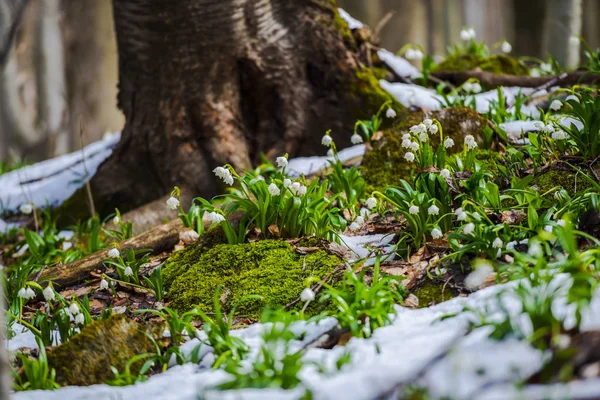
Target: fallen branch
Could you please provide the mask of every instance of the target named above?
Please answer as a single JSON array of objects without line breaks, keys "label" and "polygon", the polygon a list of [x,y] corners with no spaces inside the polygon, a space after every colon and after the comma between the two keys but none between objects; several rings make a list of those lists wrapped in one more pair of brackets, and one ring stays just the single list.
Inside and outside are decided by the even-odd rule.
[{"label": "fallen branch", "polygon": [[[47,268],[41,275],[41,279],[46,280],[52,280],[53,284],[62,288],[79,283],[89,278],[91,272],[102,267],[103,263],[108,258],[108,254],[109,247],[82,259],[66,264],[58,264]],[[170,249],[179,241],[179,234],[184,228],[183,223],[178,219],[176,219],[146,232],[124,241],[119,244],[121,251],[131,248],[135,250],[148,249],[152,249],[154,255]]]},{"label": "fallen branch", "polygon": [[542,87],[555,80],[558,85],[569,86],[577,84],[588,84],[600,82],[600,74],[581,71],[577,71],[565,74],[558,77],[553,75],[549,76],[537,77],[514,75],[499,74],[483,71],[474,70],[466,72],[446,72],[442,71],[430,73],[431,75],[454,84],[459,85],[472,78],[478,79],[481,84],[490,87],[506,86],[525,87],[531,87],[533,88]]}]

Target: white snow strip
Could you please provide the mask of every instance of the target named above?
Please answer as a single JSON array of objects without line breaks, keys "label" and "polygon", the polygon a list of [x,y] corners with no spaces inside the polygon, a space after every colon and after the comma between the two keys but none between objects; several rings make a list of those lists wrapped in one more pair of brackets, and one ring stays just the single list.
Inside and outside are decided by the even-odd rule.
[{"label": "white snow strip", "polygon": [[364,24],[360,21],[352,17],[348,12],[341,8],[338,8],[338,10],[340,17],[346,21],[348,25],[351,30],[363,28]]},{"label": "white snow strip", "polygon": [[[82,159],[82,152],[78,151],[48,160],[7,173],[0,176],[0,211],[16,211],[19,206],[27,202],[32,202],[38,206],[43,206],[48,202],[51,206],[55,206],[66,200],[80,187],[84,184],[83,179],[86,175]],[[105,136],[103,140],[93,143],[85,147],[83,152],[85,156],[85,165],[90,176],[94,175],[100,164],[111,154],[114,147],[120,138],[120,133]]]},{"label": "white snow strip", "polygon": [[[365,247],[376,247],[383,250],[384,255],[390,254],[394,246],[390,244],[394,237],[394,234],[381,234],[367,235],[349,236],[341,234],[340,236],[342,244],[349,248],[356,255],[351,261],[361,260],[367,258],[372,251]],[[376,259],[374,256],[365,261],[365,266],[373,265]],[[391,257],[387,259],[394,259]]]},{"label": "white snow strip", "polygon": [[429,110],[441,110],[441,105],[442,97],[436,94],[435,90],[422,87],[422,86],[414,84],[396,83],[391,83],[385,80],[380,80],[381,87],[397,99],[403,106],[408,107],[416,106],[417,107]]},{"label": "white snow strip", "polygon": [[[292,177],[298,177],[302,175],[310,175],[329,167],[330,166],[329,161],[335,160],[331,157],[323,157],[315,156],[313,157],[300,157],[289,160],[288,166],[285,173]],[[338,152],[338,158],[343,162],[359,157],[365,154],[366,148],[364,144],[360,144],[342,150]]]},{"label": "white snow strip", "polygon": [[407,60],[401,57],[397,56],[391,52],[385,49],[380,49],[378,53],[379,58],[391,68],[395,74],[401,77],[407,78],[414,79],[421,77],[422,75],[419,69],[412,64]]}]

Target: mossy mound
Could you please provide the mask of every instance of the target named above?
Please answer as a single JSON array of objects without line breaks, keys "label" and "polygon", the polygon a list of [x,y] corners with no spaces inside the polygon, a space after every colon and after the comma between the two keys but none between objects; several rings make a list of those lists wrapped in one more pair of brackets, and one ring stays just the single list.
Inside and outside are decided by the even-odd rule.
[{"label": "mossy mound", "polygon": [[486,58],[471,54],[465,54],[461,55],[453,55],[448,57],[442,62],[433,68],[434,72],[442,71],[449,72],[466,72],[478,68],[484,71],[500,74],[519,75],[529,75],[529,68],[517,59],[504,55],[494,55]]},{"label": "mossy mound", "polygon": [[[110,365],[123,372],[127,363],[133,356],[150,352],[154,350],[153,344],[146,334],[143,326],[123,315],[114,315],[105,320],[93,322],[82,329],[80,333],[67,342],[52,349],[48,354],[48,364],[56,370],[56,381],[62,385],[86,386],[103,383],[114,378]],[[132,373],[137,373],[142,364],[132,366]]]},{"label": "mossy mound", "polygon": [[423,308],[427,307],[431,305],[438,304],[456,297],[447,286],[444,291],[444,282],[434,282],[430,280],[426,280],[420,287],[412,293],[419,299],[419,308]]},{"label": "mossy mound", "polygon": [[535,177],[532,182],[532,187],[536,187],[539,193],[544,194],[549,198],[553,196],[555,191],[549,192],[554,188],[562,188],[567,191],[570,195],[586,190],[592,186],[590,182],[581,175],[570,169],[551,169]]},{"label": "mossy mound", "polygon": [[[449,152],[462,151],[464,138],[468,134],[473,135],[481,146],[483,131],[487,125],[487,120],[473,109],[466,107],[453,107],[425,114],[421,111],[415,112],[405,112],[400,115],[399,122],[392,128],[384,131],[382,139],[372,142],[372,147],[365,155],[362,162],[363,176],[367,184],[367,191],[380,190],[389,185],[397,185],[401,179],[409,180],[415,169],[415,164],[407,162],[403,157],[407,150],[401,147],[403,133],[407,133],[411,126],[421,123],[425,118],[438,119],[442,125],[444,136],[453,138],[456,144]],[[439,140],[439,135],[432,135],[432,141],[435,146]]]},{"label": "mossy mound", "polygon": [[494,179],[499,177],[500,173],[499,165],[503,164],[502,163],[502,155],[496,151],[487,149],[477,149],[475,158],[481,163],[483,167],[487,172],[491,173]]},{"label": "mossy mound", "polygon": [[216,245],[228,243],[224,232],[221,227],[216,227],[202,234],[196,242],[185,248],[172,254],[165,263],[161,270],[162,279],[165,287],[169,287],[173,283],[174,279],[182,274],[200,258],[201,254],[207,251]]},{"label": "mossy mound", "polygon": [[[205,252],[200,252],[196,249],[184,249],[179,253],[185,253],[179,257],[195,260],[184,273],[176,276],[169,289],[170,306],[182,312],[191,310],[196,307],[206,312],[213,312],[213,297],[218,285],[224,286],[220,300],[223,311],[228,312],[237,304],[237,314],[253,318],[257,318],[264,307],[282,307],[298,298],[302,290],[310,284],[310,279],[323,280],[341,261],[337,257],[322,250],[311,252],[305,255],[298,254],[288,242],[275,240],[264,240],[258,242],[234,245],[218,245]],[[239,301],[247,295],[258,295],[262,298],[251,298]]]}]

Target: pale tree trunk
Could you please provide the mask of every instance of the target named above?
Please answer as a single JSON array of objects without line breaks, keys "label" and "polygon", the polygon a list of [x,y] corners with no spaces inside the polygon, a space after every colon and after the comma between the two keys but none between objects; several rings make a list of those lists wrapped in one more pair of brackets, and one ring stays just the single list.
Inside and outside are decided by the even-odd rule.
[{"label": "pale tree trunk", "polygon": [[107,211],[111,207],[130,208],[160,197],[177,185],[187,188],[193,193],[207,197],[218,193],[218,182],[211,171],[217,166],[229,163],[237,169],[246,169],[264,153],[271,158],[285,154],[324,154],[320,139],[327,129],[332,129],[334,139],[342,146],[348,145],[355,118],[371,116],[390,97],[382,91],[377,80],[361,62],[357,45],[338,15],[335,2],[330,0],[180,0],[176,6],[163,0],[114,0],[113,5],[119,57],[119,105],[127,118],[122,138],[109,160],[102,164],[91,182],[95,200]]},{"label": "pale tree trunk", "polygon": [[547,0],[545,20],[543,48],[545,53],[551,54],[560,64],[570,68],[574,68],[579,64],[580,46],[578,43],[571,43],[570,38],[574,35],[580,35],[582,31],[582,0]]},{"label": "pale tree trunk", "polygon": [[11,389],[10,368],[8,355],[8,351],[6,345],[7,329],[5,321],[5,303],[2,285],[0,285],[0,341],[0,400],[7,400],[10,398],[9,393]]}]

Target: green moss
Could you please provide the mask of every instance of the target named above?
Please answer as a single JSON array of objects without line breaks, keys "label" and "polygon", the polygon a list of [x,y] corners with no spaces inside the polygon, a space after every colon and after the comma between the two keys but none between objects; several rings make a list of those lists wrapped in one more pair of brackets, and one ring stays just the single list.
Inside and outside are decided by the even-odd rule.
[{"label": "green moss", "polygon": [[500,173],[499,164],[502,164],[502,155],[495,151],[487,149],[476,149],[476,158],[482,165],[484,169],[492,174],[494,178],[498,177]]},{"label": "green moss", "polygon": [[551,169],[546,172],[535,177],[532,182],[532,186],[538,187],[538,192],[542,194],[548,193],[548,196],[554,196],[554,191],[547,193],[557,187],[561,187],[567,191],[571,195],[587,189],[591,187],[591,184],[582,176],[571,170],[561,169]]},{"label": "green moss", "polygon": [[444,288],[444,282],[434,282],[428,279],[416,290],[412,293],[419,299],[419,308],[427,307],[434,304],[438,304],[444,301],[450,300],[450,299],[456,297],[448,287]]},{"label": "green moss", "polygon": [[[220,300],[224,311],[228,312],[238,303],[237,314],[255,318],[265,306],[282,307],[298,298],[303,288],[307,287],[311,279],[322,280],[341,262],[337,257],[320,250],[303,255],[296,252],[287,242],[274,240],[264,240],[258,242],[234,245],[218,245],[202,254],[186,271],[175,278],[169,290],[170,305],[180,311],[187,311],[195,307],[207,312],[213,312],[213,296],[218,285],[223,285],[223,293]],[[240,302],[243,297],[252,294],[262,296],[261,299],[253,298]]]},{"label": "green moss", "polygon": [[403,111],[404,107],[394,98],[391,95],[381,88],[379,80],[375,74],[374,70],[367,68],[363,68],[356,71],[353,78],[344,83],[344,88],[346,95],[350,97],[348,104],[356,104],[355,109],[350,110],[357,119],[369,119],[378,112],[381,107],[385,102],[392,101],[392,107],[398,113]]},{"label": "green moss", "polygon": [[[114,315],[103,321],[96,321],[83,328],[80,333],[67,342],[52,349],[48,354],[49,365],[56,370],[56,381],[62,385],[70,385],[85,386],[103,383],[115,377],[109,367],[113,366],[122,372],[128,361],[134,356],[152,351],[154,347],[146,334],[143,326],[123,315]],[[133,373],[141,367],[141,363],[133,366]]]},{"label": "green moss", "polygon": [[161,270],[164,286],[168,288],[176,277],[182,274],[193,264],[200,258],[202,254],[216,245],[226,243],[227,240],[221,227],[216,227],[206,232],[200,236],[198,240],[183,250],[177,251],[170,256]]},{"label": "green moss", "polygon": [[340,33],[345,43],[349,44],[353,44],[355,41],[352,32],[349,27],[347,22],[340,16],[337,6],[334,4],[332,8],[334,15],[334,23],[336,27]]},{"label": "green moss", "polygon": [[[405,111],[399,114],[398,122],[394,127],[383,132],[383,137],[379,140],[372,142],[372,148],[365,154],[362,164],[363,176],[367,184],[366,189],[368,193],[374,190],[380,190],[389,185],[397,185],[401,179],[410,179],[415,169],[415,164],[407,162],[403,157],[407,150],[401,147],[402,135],[406,133],[411,126],[422,122],[425,118],[438,119],[442,125],[444,136],[453,138],[456,144],[448,153],[462,150],[462,143],[466,135],[471,134],[477,139],[480,144],[483,131],[487,125],[487,120],[473,109],[466,107],[453,107],[426,114],[422,111],[414,112]],[[439,134],[431,137],[435,147],[439,141]]]},{"label": "green moss", "polygon": [[504,55],[495,55],[485,58],[472,54],[464,54],[462,55],[453,55],[448,57],[441,63],[434,67],[433,71],[462,72],[470,71],[479,68],[484,71],[501,74],[518,75],[529,75],[529,68],[517,59]]}]

